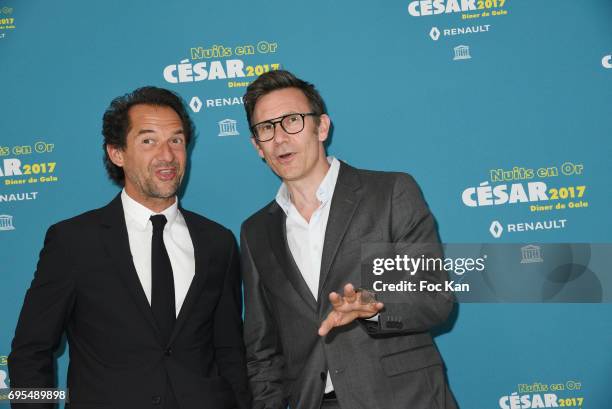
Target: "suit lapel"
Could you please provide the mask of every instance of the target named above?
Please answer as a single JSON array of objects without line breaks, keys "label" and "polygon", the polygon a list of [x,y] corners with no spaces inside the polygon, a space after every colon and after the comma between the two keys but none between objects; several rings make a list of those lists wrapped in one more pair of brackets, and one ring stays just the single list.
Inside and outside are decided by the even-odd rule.
[{"label": "suit lapel", "polygon": [[297,266],[288,246],[286,231],[286,215],[275,201],[269,208],[270,221],[267,224],[267,232],[272,251],[281,267],[282,271],[298,293],[308,306],[314,311],[316,311],[316,301],[314,297]]},{"label": "suit lapel", "polygon": [[145,318],[151,325],[158,337],[160,336],[158,328],[153,316],[150,306],[135,268],[129,244],[129,240],[121,198],[118,194],[111,203],[102,209],[102,224],[101,222],[102,239],[108,254],[117,267],[117,271],[125,285],[131,294],[135,303]]},{"label": "suit lapel", "polygon": [[195,265],[195,273],[189,288],[185,299],[179,312],[169,343],[172,343],[187,319],[191,310],[194,306],[203,288],[210,259],[210,244],[207,245],[206,231],[201,226],[201,224],[197,223],[192,213],[180,208],[181,213],[185,220],[194,247]]},{"label": "suit lapel", "polygon": [[319,306],[326,304],[327,296],[324,301],[322,298],[322,291],[325,285],[330,270],[340,245],[353,217],[361,199],[361,195],[359,190],[360,184],[358,175],[353,168],[341,162],[341,165],[332,200],[326,229],[321,262],[320,275],[318,293]]}]

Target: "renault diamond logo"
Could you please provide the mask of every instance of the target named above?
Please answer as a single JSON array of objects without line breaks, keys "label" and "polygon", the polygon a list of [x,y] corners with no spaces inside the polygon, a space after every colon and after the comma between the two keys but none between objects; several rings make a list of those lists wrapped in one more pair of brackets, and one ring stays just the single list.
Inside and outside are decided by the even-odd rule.
[{"label": "renault diamond logo", "polygon": [[429,34],[432,39],[432,40],[436,41],[438,40],[440,36],[440,32],[438,28],[433,26]]},{"label": "renault diamond logo", "polygon": [[501,237],[503,231],[503,227],[500,223],[500,222],[496,220],[492,222],[492,223],[489,230],[493,237],[497,238]]},{"label": "renault diamond logo", "polygon": [[194,96],[191,100],[189,104],[189,105],[193,111],[193,112],[198,113],[200,110],[202,106],[202,103],[198,96]]}]

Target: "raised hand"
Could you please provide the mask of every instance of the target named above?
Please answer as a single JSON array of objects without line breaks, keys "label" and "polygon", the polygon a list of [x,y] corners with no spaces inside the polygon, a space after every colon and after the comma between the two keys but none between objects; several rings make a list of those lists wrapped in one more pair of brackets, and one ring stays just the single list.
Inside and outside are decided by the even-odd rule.
[{"label": "raised hand", "polygon": [[342,295],[332,291],[329,295],[329,299],[333,307],[333,309],[322,323],[318,331],[319,336],[325,336],[334,328],[348,324],[359,318],[370,318],[377,314],[384,306],[382,302],[377,302],[369,297],[363,297],[361,292],[356,291],[353,285],[349,283],[344,286],[344,294]]}]

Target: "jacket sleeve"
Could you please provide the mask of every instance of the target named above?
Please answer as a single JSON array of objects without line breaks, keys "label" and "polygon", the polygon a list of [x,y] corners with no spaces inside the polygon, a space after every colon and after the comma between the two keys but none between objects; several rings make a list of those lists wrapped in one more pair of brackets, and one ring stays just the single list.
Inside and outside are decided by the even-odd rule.
[{"label": "jacket sleeve", "polygon": [[247,365],[250,384],[253,395],[253,409],[285,409],[288,403],[283,399],[282,382],[284,359],[274,319],[271,313],[270,305],[256,265],[251,254],[243,225],[241,236],[242,271],[244,286],[245,308],[245,326],[244,337],[247,354]]},{"label": "jacket sleeve", "polygon": [[[75,284],[69,254],[64,247],[62,237],[53,225],[47,232],[33,281],[26,294],[16,329],[8,362],[10,382],[12,388],[51,388],[56,386],[55,360],[54,353],[58,347],[75,300]],[[53,404],[18,404],[13,406],[18,409],[39,408],[53,408]]]},{"label": "jacket sleeve", "polygon": [[[453,308],[455,300],[453,293],[444,290],[444,283],[449,279],[445,269],[435,268],[420,269],[412,275],[407,274],[403,278],[417,285],[417,291],[406,291],[393,293],[387,292],[377,293],[377,299],[385,304],[383,311],[379,314],[378,321],[360,320],[370,335],[375,336],[425,332],[445,322]],[[397,174],[391,199],[390,220],[393,254],[417,258],[443,259],[443,255],[433,216],[423,198],[419,188],[413,178],[406,174]],[[421,281],[438,285],[443,291],[419,291],[418,286]]]},{"label": "jacket sleeve", "polygon": [[231,237],[229,249],[230,253],[221,296],[217,305],[214,318],[214,335],[215,357],[221,376],[228,380],[233,389],[239,409],[251,409],[251,398],[248,386],[244,345],[242,341],[242,303],[240,275],[239,252],[233,235],[228,231]]}]

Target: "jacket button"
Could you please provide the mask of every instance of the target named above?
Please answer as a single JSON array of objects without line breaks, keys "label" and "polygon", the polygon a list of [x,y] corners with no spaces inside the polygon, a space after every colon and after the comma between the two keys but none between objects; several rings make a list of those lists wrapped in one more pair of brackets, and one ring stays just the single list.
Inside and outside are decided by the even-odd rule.
[{"label": "jacket button", "polygon": [[324,381],[326,380],[326,374],[325,372],[321,372],[320,375],[321,380]]},{"label": "jacket button", "polygon": [[164,355],[167,356],[171,356],[173,352],[172,349],[173,348],[168,348],[164,351]]},{"label": "jacket button", "polygon": [[152,399],[152,403],[155,405],[159,405],[161,402],[161,397],[159,396],[153,396]]}]

